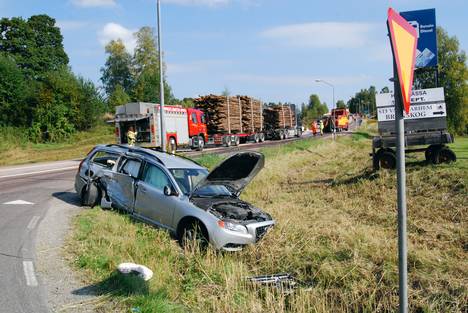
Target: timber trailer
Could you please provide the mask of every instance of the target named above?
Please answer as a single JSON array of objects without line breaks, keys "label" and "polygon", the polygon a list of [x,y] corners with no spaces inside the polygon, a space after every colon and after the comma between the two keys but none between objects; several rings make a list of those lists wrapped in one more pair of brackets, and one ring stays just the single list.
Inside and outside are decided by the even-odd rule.
[{"label": "timber trailer", "polygon": [[[410,113],[406,116],[404,121],[405,127],[405,153],[424,152],[427,163],[437,164],[442,163],[447,163],[456,161],[456,154],[446,145],[454,142],[454,136],[447,131],[446,112],[446,107],[443,88],[429,88],[431,89],[413,90],[411,98],[411,102]],[[380,168],[393,169],[396,167],[396,142],[394,93],[383,93],[376,95],[378,126],[379,135],[374,137],[372,143],[372,157],[374,170],[379,170]]]}]

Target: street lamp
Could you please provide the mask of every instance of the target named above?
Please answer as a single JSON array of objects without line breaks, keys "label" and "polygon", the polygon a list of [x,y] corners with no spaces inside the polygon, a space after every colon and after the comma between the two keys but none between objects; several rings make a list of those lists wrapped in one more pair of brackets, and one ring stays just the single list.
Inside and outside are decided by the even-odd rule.
[{"label": "street lamp", "polygon": [[[332,109],[335,109],[336,104],[335,101],[335,89],[334,85],[322,79],[316,79],[315,82],[319,83],[323,83],[331,87],[332,88],[333,98],[333,104]],[[332,111],[333,132],[333,138],[335,138],[336,126],[335,116],[334,115]]]},{"label": "street lamp", "polygon": [[160,2],[161,0],[157,0],[157,7],[158,29],[158,47],[159,59],[160,81],[160,131],[161,129],[160,135],[160,139],[161,147],[162,151],[166,151],[166,134],[164,114],[164,83],[163,62],[162,49],[161,26]]}]

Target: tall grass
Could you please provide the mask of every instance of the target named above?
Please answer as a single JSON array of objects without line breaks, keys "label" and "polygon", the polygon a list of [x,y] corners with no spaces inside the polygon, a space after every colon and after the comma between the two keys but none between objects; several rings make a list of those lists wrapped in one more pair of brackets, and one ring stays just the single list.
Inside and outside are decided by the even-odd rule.
[{"label": "tall grass", "polygon": [[[306,140],[286,146],[265,149],[266,167],[244,192],[242,198],[272,214],[278,223],[257,245],[248,247],[241,252],[231,253],[208,250],[205,254],[192,249],[183,251],[168,233],[136,222],[126,216],[113,211],[85,210],[76,218],[74,231],[69,240],[68,252],[75,267],[81,270],[89,283],[95,284],[95,293],[107,295],[123,310],[137,308],[145,312],[396,312],[398,303],[397,235],[396,220],[396,180],[394,171],[370,172],[370,141],[363,136],[340,138],[335,142],[328,140]],[[467,210],[467,196],[468,174],[465,168],[467,161],[462,159],[454,165],[424,166],[419,157],[408,161],[409,298],[411,312],[466,312],[468,303],[467,279],[468,275],[467,243],[468,239]],[[289,272],[305,284],[289,296],[274,289],[252,286],[245,281],[246,276]],[[145,264],[155,272],[153,279],[141,286],[114,273],[118,263],[129,261]]]}]

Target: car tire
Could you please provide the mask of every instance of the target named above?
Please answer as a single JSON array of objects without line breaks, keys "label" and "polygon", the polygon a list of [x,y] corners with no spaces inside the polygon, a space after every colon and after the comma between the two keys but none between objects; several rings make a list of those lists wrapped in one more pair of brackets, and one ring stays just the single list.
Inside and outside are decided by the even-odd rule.
[{"label": "car tire", "polygon": [[101,194],[102,194],[100,189],[95,183],[86,184],[82,191],[81,196],[81,205],[84,206],[90,207],[92,208],[98,204],[101,198]]},{"label": "car tire", "polygon": [[192,221],[183,227],[181,234],[179,238],[179,243],[183,248],[191,246],[198,246],[201,250],[205,250],[208,246],[209,242],[208,237],[208,233],[204,225],[200,222],[196,221]]}]

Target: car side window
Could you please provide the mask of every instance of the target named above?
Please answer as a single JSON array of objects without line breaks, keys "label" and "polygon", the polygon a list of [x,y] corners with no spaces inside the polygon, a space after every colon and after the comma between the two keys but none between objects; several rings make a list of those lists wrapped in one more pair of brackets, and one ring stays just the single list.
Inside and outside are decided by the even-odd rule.
[{"label": "car side window", "polygon": [[[118,155],[104,151],[97,151],[93,156],[91,160],[91,162],[100,166],[107,167],[112,167],[113,163],[114,165],[117,159],[118,159]],[[113,162],[108,162],[111,161]]]},{"label": "car side window", "polygon": [[205,114],[204,116],[204,114],[201,114],[201,123],[206,124]]},{"label": "car side window", "polygon": [[118,172],[129,175],[135,178],[138,177],[139,169],[140,171],[141,162],[136,160],[129,159],[128,158]]},{"label": "car side window", "polygon": [[196,124],[197,124],[197,117],[195,112],[191,114],[191,118],[193,123]]},{"label": "car side window", "polygon": [[144,182],[159,190],[163,192],[165,186],[170,186],[173,184],[171,184],[169,179],[165,173],[159,168],[158,167],[151,164],[147,164],[145,170],[143,177]]}]

